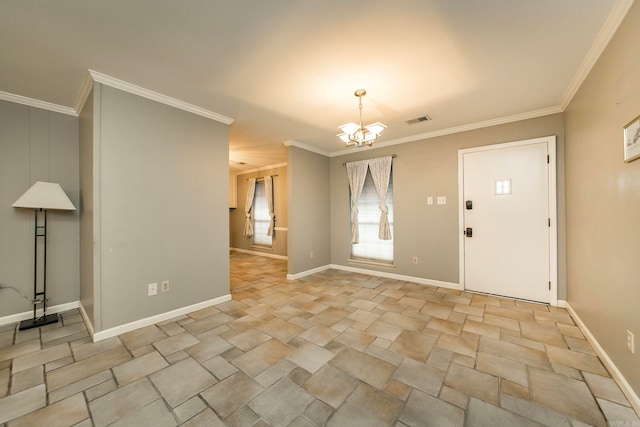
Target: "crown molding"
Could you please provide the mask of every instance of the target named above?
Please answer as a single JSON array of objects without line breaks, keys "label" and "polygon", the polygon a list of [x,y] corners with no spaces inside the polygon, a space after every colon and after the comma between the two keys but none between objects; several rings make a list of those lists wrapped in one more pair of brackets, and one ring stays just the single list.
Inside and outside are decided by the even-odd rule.
[{"label": "crown molding", "polygon": [[243,170],[233,174],[236,175],[241,175],[259,172],[261,171],[274,169],[288,166],[286,162],[282,162],[284,163],[279,163],[248,170]]},{"label": "crown molding", "polygon": [[152,91],[130,83],[126,82],[96,71],[89,69],[89,73],[93,81],[133,94],[170,106],[198,115],[229,125],[233,123],[234,119],[202,108],[168,96]]},{"label": "crown molding", "polygon": [[635,0],[618,0],[606,20],[602,28],[573,78],[562,98],[560,105],[561,110],[564,111],[568,106],[584,81],[618,29],[628,12],[634,1]]},{"label": "crown molding", "polygon": [[325,151],[301,142],[294,140],[288,140],[282,143],[287,147],[293,146],[299,148],[322,155],[326,157],[331,157],[331,153]]},{"label": "crown molding", "polygon": [[76,98],[76,102],[74,103],[74,107],[77,115],[80,115],[81,111],[84,106],[93,87],[94,80],[93,79],[89,71],[83,81]]},{"label": "crown molding", "polygon": [[[559,106],[551,107],[499,118],[478,122],[463,125],[425,133],[410,136],[373,144],[375,146],[363,148],[369,150],[391,146],[453,134],[514,122],[535,118],[558,113],[563,111]],[[352,154],[354,152],[353,148],[349,148],[330,153],[329,157],[336,157],[348,154]]]},{"label": "crown molding", "polygon": [[16,103],[51,111],[73,116],[77,116],[76,112],[73,108],[51,103],[6,92],[0,91],[0,100],[3,100]]}]

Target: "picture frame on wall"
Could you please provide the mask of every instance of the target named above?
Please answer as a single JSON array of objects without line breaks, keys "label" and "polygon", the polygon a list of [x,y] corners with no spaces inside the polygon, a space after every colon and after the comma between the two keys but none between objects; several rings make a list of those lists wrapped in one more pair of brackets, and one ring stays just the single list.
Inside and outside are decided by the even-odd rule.
[{"label": "picture frame on wall", "polygon": [[640,157],[640,115],[639,115],[624,127],[624,162],[630,162]]}]

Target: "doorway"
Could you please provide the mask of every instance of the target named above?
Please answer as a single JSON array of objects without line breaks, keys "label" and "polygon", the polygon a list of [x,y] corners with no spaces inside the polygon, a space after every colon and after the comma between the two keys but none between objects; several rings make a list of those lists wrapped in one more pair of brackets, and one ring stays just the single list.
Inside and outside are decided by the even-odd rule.
[{"label": "doorway", "polygon": [[460,282],[466,290],[557,305],[557,256],[555,136],[459,150]]}]

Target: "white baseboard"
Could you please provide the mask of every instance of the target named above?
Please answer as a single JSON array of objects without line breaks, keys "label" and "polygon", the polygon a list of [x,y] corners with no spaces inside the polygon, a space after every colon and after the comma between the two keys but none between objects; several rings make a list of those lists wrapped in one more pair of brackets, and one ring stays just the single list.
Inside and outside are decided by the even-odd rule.
[{"label": "white baseboard", "polygon": [[432,286],[460,290],[464,290],[460,284],[429,279],[418,277],[379,271],[340,265],[330,264],[329,268],[358,273],[371,275],[375,276],[410,282]]},{"label": "white baseboard", "polygon": [[273,254],[257,251],[253,251],[244,249],[236,248],[230,248],[230,251],[234,251],[235,252],[249,254],[259,256],[267,257],[282,260],[288,260],[287,256]]},{"label": "white baseboard", "polygon": [[[142,319],[136,321],[97,332],[90,331],[94,342],[96,342],[144,327],[148,326],[202,309],[232,300],[230,293],[220,297],[177,309],[168,312]],[[89,330],[90,322],[85,321]]]},{"label": "white baseboard", "polygon": [[84,307],[80,301],[79,306],[79,310],[90,336],[94,342],[94,327]]},{"label": "white baseboard", "polygon": [[591,344],[609,372],[624,394],[627,398],[637,414],[640,416],[640,399],[609,356],[600,345],[594,336],[570,305],[569,303],[565,301],[565,307],[590,344]]},{"label": "white baseboard", "polygon": [[[2,317],[0,317],[0,326],[20,322],[24,320],[31,319],[33,318],[33,311],[31,310],[29,311],[15,314]],[[75,301],[71,302],[47,307],[47,313],[50,314],[58,313],[74,309],[79,308],[80,304],[79,301]],[[37,310],[37,314],[38,316],[42,314],[42,310]]]},{"label": "white baseboard", "polygon": [[564,300],[557,300],[556,305],[554,306],[561,308],[566,308],[567,306],[567,302]]},{"label": "white baseboard", "polygon": [[459,290],[463,290],[460,284],[435,280],[412,276],[402,275],[386,272],[353,267],[334,264],[329,264],[320,267],[295,274],[288,274],[286,279],[294,280],[329,269],[334,269],[369,275],[386,278],[433,286]]},{"label": "white baseboard", "polygon": [[317,273],[324,271],[332,267],[330,265],[326,265],[324,266],[318,267],[313,269],[307,270],[300,273],[292,274],[287,274],[287,279],[290,280],[295,280]]}]

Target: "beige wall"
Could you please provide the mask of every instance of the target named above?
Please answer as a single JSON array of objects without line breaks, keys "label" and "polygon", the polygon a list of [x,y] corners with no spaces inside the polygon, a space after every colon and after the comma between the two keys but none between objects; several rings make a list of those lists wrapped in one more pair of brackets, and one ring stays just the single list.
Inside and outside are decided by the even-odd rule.
[{"label": "beige wall", "polygon": [[288,178],[287,183],[289,205],[288,210],[289,225],[288,246],[289,250],[288,265],[288,273],[293,275],[330,264],[330,201],[329,174],[329,158],[290,145],[287,149]]},{"label": "beige wall", "polygon": [[[237,208],[229,209],[230,233],[230,247],[234,248],[282,256],[287,256],[288,214],[287,191],[287,166],[265,169],[256,172],[237,175]],[[246,196],[249,178],[260,178],[269,175],[278,175],[273,178],[274,186],[274,203],[275,225],[278,229],[274,232],[272,249],[265,249],[260,247],[254,246],[252,238],[243,235],[246,216],[245,214]]]},{"label": "beige wall", "polygon": [[[640,274],[638,269],[640,249],[640,159],[630,163],[623,162],[623,127],[640,113],[640,5],[636,1],[618,31],[581,87],[566,111],[567,263],[567,300],[577,313],[637,393],[640,394],[640,311]],[[632,355],[626,348],[626,330],[634,331],[636,338],[636,354]]]},{"label": "beige wall", "polygon": [[[33,264],[34,214],[32,210],[12,208],[12,204],[36,181],[49,181],[59,183],[75,206],[79,207],[78,156],[78,118],[71,116],[0,100],[0,284],[15,287],[27,296],[33,296]],[[47,295],[50,299],[50,306],[77,301],[78,297],[79,230],[78,211],[51,211],[48,216],[47,267]],[[12,290],[0,290],[0,317],[32,311],[32,305]]]},{"label": "beige wall", "polygon": [[[376,267],[352,265],[396,274],[459,284],[458,173],[458,149],[516,141],[552,135],[557,137],[557,156],[559,255],[559,299],[564,299],[565,294],[564,243],[564,173],[563,169],[564,117],[562,113],[538,118],[388,147],[363,151],[355,149],[352,154],[332,158],[330,163],[331,187],[331,263],[341,265],[349,265],[347,261],[350,255],[349,230],[349,189],[344,162],[393,154],[398,154],[393,163],[395,268]],[[427,196],[447,196],[447,205],[426,205]],[[419,264],[413,264],[411,259],[418,256]]]}]

